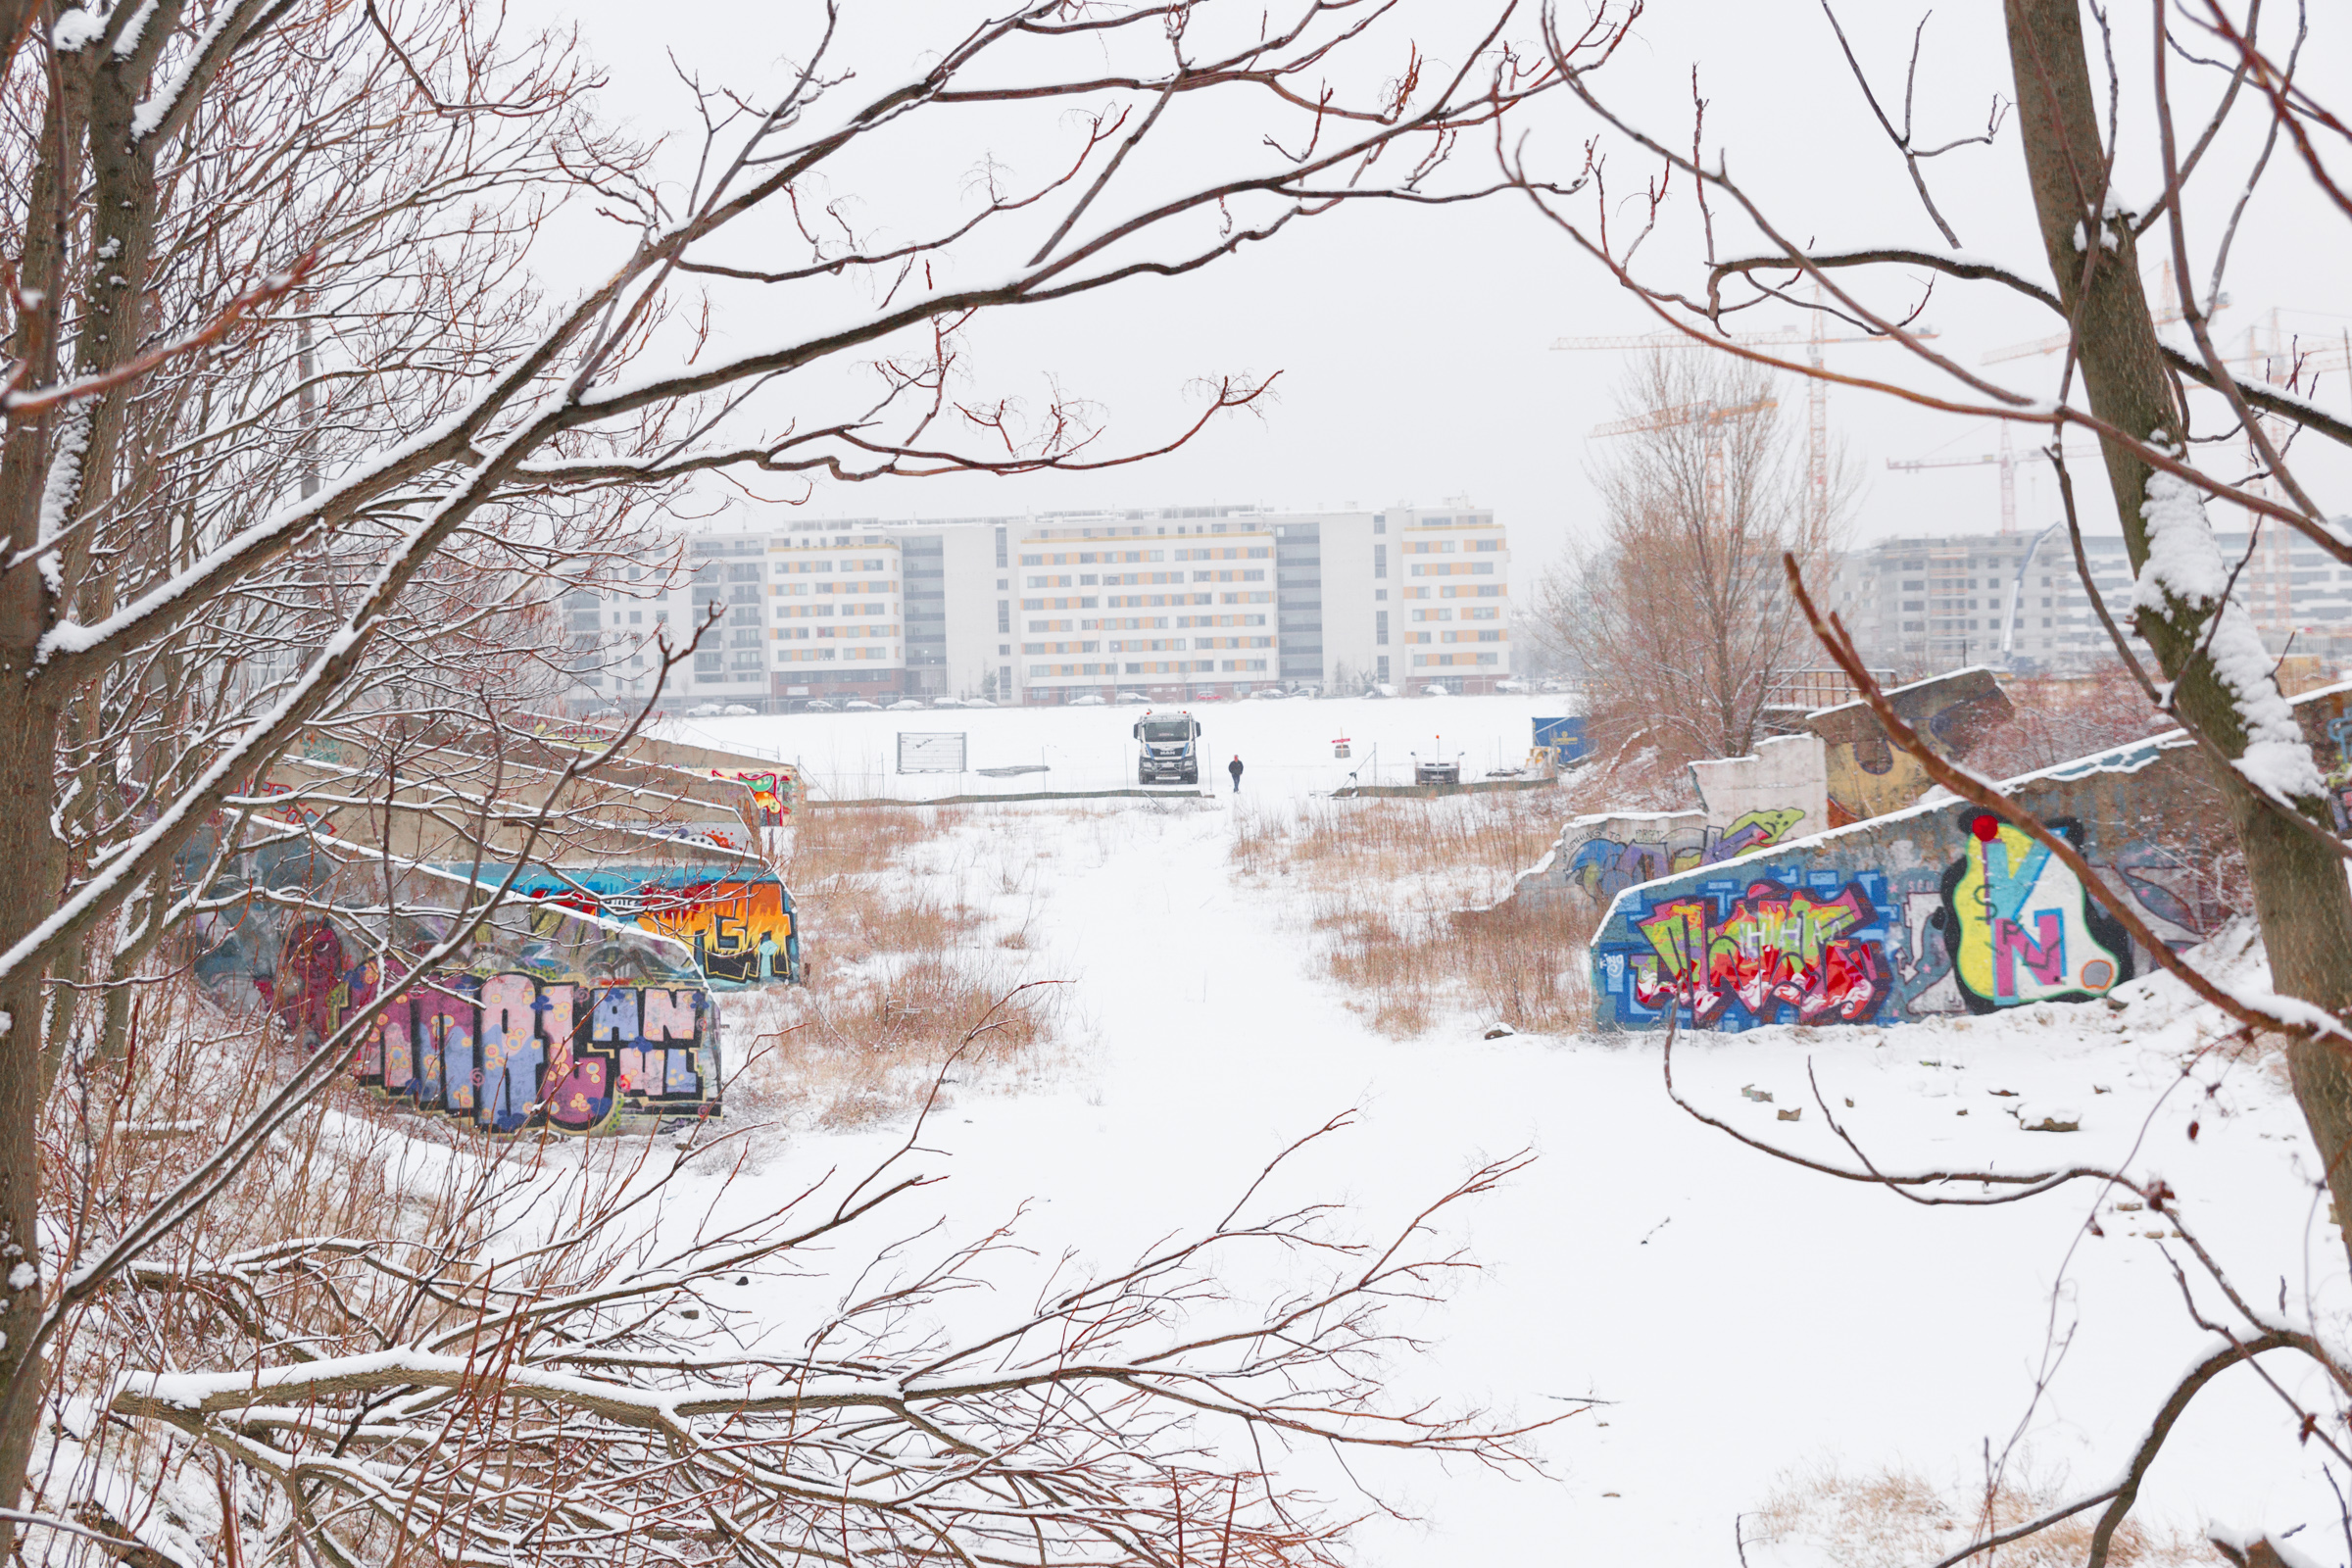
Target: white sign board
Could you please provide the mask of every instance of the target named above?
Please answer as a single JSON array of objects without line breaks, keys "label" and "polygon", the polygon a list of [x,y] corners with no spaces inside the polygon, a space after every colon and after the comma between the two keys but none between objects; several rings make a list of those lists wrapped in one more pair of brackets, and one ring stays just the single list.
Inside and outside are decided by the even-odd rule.
[{"label": "white sign board", "polygon": [[898,757],[897,771],[902,774],[928,772],[959,773],[965,770],[966,737],[963,732],[901,732],[898,736]]}]

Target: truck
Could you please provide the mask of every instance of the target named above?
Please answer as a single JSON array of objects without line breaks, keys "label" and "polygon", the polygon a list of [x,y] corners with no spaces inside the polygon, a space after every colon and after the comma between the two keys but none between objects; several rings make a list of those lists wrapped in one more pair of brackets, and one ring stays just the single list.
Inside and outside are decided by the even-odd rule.
[{"label": "truck", "polygon": [[1138,784],[1172,783],[1197,784],[1200,779],[1200,740],[1202,726],[1186,711],[1165,716],[1149,710],[1134,724],[1133,735],[1139,743]]},{"label": "truck", "polygon": [[1422,759],[1416,751],[1408,754],[1414,761],[1414,784],[1419,785],[1458,785],[1461,781],[1460,759],[1463,754],[1457,751],[1451,758],[1446,757],[1442,750],[1434,753],[1431,759]]}]

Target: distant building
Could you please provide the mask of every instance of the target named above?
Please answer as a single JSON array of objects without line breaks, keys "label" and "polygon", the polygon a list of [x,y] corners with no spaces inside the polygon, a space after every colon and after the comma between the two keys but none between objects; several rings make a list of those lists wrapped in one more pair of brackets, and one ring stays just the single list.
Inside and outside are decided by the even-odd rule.
[{"label": "distant building", "polygon": [[[1979,663],[2059,671],[2112,659],[2112,642],[2100,625],[2063,525],[2039,533],[1897,538],[1844,555],[1837,572],[1833,601],[1868,662],[1914,674]],[[2234,590],[2271,648],[2334,657],[2352,654],[2352,572],[2285,528],[2270,528],[2239,575]],[[2083,552],[2098,598],[2119,626],[2129,631],[2134,580],[2121,534],[2083,536]],[[2217,535],[2224,558],[2232,564],[2247,554],[2247,536],[2241,532]]]},{"label": "distant building", "polygon": [[664,708],[714,702],[777,710],[813,700],[950,696],[1035,705],[1134,690],[1158,701],[1239,696],[1269,686],[1355,690],[1374,683],[1486,691],[1512,672],[1507,535],[1490,511],[1463,507],[1285,514],[1237,506],[935,520],[793,521],[773,530],[685,536],[683,587],[633,592],[628,581],[566,598],[571,707],[587,710],[650,694],[656,628],[687,629],[717,604],[723,615],[662,696]]}]

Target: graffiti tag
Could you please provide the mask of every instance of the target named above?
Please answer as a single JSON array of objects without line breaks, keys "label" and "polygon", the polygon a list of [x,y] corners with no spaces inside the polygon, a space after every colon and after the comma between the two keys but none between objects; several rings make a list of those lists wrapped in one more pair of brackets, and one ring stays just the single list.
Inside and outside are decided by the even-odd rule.
[{"label": "graffiti tag", "polygon": [[1859,886],[1850,882],[1828,897],[1760,879],[1715,917],[1708,894],[1663,901],[1633,923],[1651,950],[1634,962],[1633,1000],[1647,1009],[1689,1006],[1698,1027],[1719,1027],[1735,1004],[1754,1023],[1777,1022],[1791,1008],[1795,1023],[1870,1023],[1889,992],[1889,971],[1879,940],[1860,934],[1879,923],[1878,909]]}]

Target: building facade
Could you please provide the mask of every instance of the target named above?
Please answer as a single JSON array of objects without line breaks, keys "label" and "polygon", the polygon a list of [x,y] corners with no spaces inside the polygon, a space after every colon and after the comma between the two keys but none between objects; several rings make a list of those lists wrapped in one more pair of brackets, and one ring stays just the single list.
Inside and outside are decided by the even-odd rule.
[{"label": "building facade", "polygon": [[1269,687],[1354,691],[1373,685],[1485,692],[1512,673],[1507,535],[1490,511],[1464,506],[1294,514],[1230,506],[923,521],[793,521],[771,530],[689,535],[669,542],[683,553],[675,585],[652,572],[565,600],[570,707],[587,710],[651,697],[659,630],[676,646],[687,629],[714,616],[690,662],[671,673],[661,700],[666,709],[712,703],[777,711],[814,701],[954,697],[1037,705],[1135,692],[1154,701],[1239,697]]},{"label": "building facade", "polygon": [[[2062,524],[2038,533],[1900,538],[1883,541],[1841,558],[1833,599],[1868,662],[1911,674],[1982,663],[2059,671],[2112,660],[2113,651]],[[2226,561],[2242,564],[2234,590],[2272,650],[2337,656],[2352,651],[2352,572],[2284,528],[2273,528],[2250,549],[2243,532],[2216,536]],[[2128,632],[2135,581],[2121,534],[2083,536],[2083,554],[2100,606]]]}]

